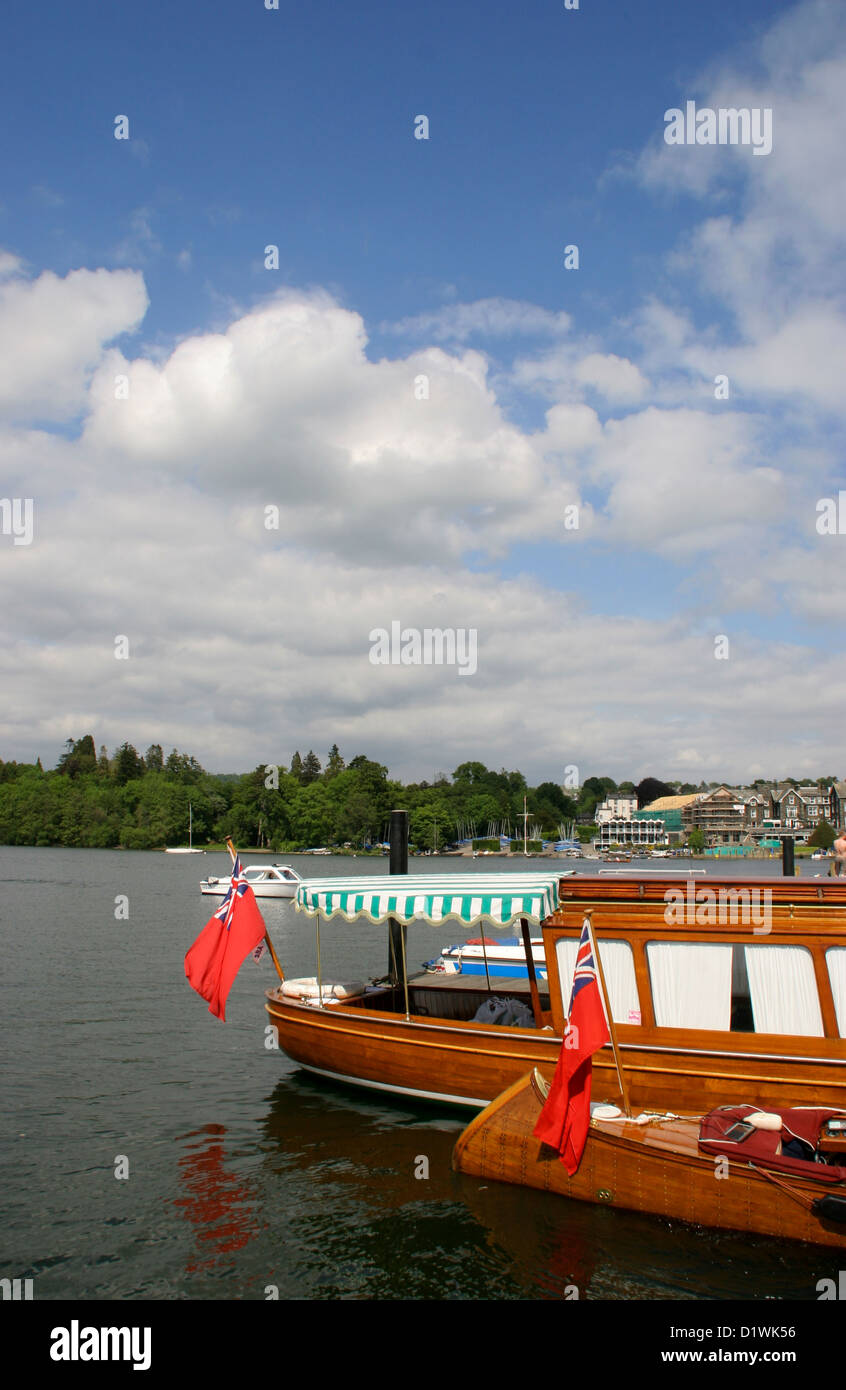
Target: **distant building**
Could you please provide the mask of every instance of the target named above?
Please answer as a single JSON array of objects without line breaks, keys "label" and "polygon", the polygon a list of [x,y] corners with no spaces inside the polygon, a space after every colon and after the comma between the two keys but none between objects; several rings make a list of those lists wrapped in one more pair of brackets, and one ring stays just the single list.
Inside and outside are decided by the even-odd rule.
[{"label": "distant building", "polygon": [[600,826],[599,845],[600,851],[616,846],[636,849],[648,846],[665,846],[668,842],[664,819],[660,817],[645,817],[641,815],[637,817],[620,818],[603,822]]},{"label": "distant building", "polygon": [[746,797],[746,822],[750,832],[754,835],[756,831],[763,830],[765,820],[772,819],[771,793],[767,788],[762,790],[753,792]]},{"label": "distant building", "polygon": [[846,823],[846,782],[834,782],[829,789],[829,804],[827,814],[827,818],[831,825],[837,829],[842,829]]},{"label": "distant building", "polygon": [[[701,830],[708,846],[746,843],[750,846],[765,839],[780,839],[789,836],[804,841],[824,819],[837,829],[846,828],[846,784],[846,780],[823,788],[811,783],[795,786],[789,783],[751,789],[722,785],[708,791],[662,797],[638,811],[634,797],[609,796],[596,813],[600,845],[606,847],[614,843],[632,845],[675,843],[686,839],[693,829]],[[663,834],[658,833],[658,821],[663,823]]]},{"label": "distant building", "polygon": [[773,806],[773,819],[780,823],[781,829],[787,832],[798,830],[803,827],[803,817],[804,805],[797,789],[792,786],[774,789],[772,796]]},{"label": "distant building", "polygon": [[829,806],[829,792],[809,783],[796,789],[804,807],[804,815],[805,823],[813,830],[823,819],[827,818]]},{"label": "distant building", "polygon": [[723,785],[700,795],[684,809],[682,819],[686,832],[697,829],[704,833],[706,845],[739,843],[747,836],[747,808],[743,792]]},{"label": "distant building", "polygon": [[595,823],[599,826],[615,821],[630,820],[637,809],[637,797],[633,795],[609,795],[601,806],[597,807],[595,815]]},{"label": "distant building", "polygon": [[767,831],[781,837],[789,834],[804,840],[830,813],[831,789],[825,790],[811,784],[796,787],[791,784],[774,786],[770,791],[770,812],[763,824]]},{"label": "distant building", "polygon": [[678,842],[684,834],[683,812],[700,798],[698,793],[663,796],[647,806],[634,812],[632,817],[633,821],[646,821],[660,818],[664,824],[667,842]]}]

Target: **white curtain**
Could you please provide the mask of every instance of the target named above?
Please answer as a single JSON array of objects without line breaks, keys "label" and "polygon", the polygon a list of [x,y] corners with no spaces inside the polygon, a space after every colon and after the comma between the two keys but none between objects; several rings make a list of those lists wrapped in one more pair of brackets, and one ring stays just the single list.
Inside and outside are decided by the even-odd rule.
[{"label": "white curtain", "polygon": [[759,1033],[788,1034],[803,1036],[824,1036],[822,1020],[811,953],[802,947],[767,945],[744,947],[755,1029]]},{"label": "white curtain", "polygon": [[[627,942],[599,939],[598,946],[614,1022],[628,1024],[639,1024],[641,1020],[639,999],[637,991],[632,949]],[[559,939],[556,945],[558,966],[565,1013],[568,1009],[578,947],[578,940]]]},{"label": "white curtain", "polygon": [[647,951],[656,1024],[663,1027],[697,1028],[726,1031],[731,1028],[732,945],[679,942],[648,942]]},{"label": "white curtain", "polygon": [[556,944],[556,950],[564,1013],[568,1015],[573,978],[578,948],[578,939],[559,939]]},{"label": "white curtain", "polygon": [[827,949],[826,957],[840,1036],[846,1038],[846,948],[841,947]]}]

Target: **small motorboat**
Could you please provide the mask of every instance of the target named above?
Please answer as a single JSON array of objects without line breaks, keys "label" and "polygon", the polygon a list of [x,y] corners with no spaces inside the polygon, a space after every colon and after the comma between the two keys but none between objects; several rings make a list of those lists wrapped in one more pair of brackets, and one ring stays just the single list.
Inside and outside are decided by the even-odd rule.
[{"label": "small motorboat", "polygon": [[[251,885],[256,898],[293,898],[302,879],[290,866],[270,865],[250,865],[243,870],[243,878]],[[229,890],[231,885],[231,876],[219,877],[210,876],[201,882],[201,893],[224,897]]]},{"label": "small motorboat", "polygon": [[629,1118],[613,1105],[592,1106],[587,1140],[576,1172],[571,1176],[556,1150],[535,1137],[534,1130],[549,1088],[538,1069],[510,1087],[475,1118],[457,1140],[452,1163],[456,1172],[522,1185],[581,1200],[685,1221],[693,1224],[808,1241],[846,1249],[846,1127],[846,1111],[812,1107],[764,1110],[754,1105],[723,1106],[703,1116],[648,1113]]},{"label": "small motorboat", "polygon": [[[517,978],[527,978],[528,974],[524,946],[521,938],[515,936],[498,940],[477,938],[445,948],[439,956],[423,964],[428,973],[442,974],[460,974],[469,976]],[[533,938],[531,944],[537,978],[547,980],[546,963],[542,938]]]}]

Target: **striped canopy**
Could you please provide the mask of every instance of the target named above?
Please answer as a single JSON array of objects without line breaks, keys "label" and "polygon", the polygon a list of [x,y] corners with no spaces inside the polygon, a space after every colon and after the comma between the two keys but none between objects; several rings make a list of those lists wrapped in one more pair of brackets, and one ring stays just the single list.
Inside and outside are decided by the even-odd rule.
[{"label": "striped canopy", "polygon": [[423,921],[435,927],[450,919],[469,927],[482,920],[496,927],[507,927],[523,917],[536,926],[558,908],[560,874],[504,873],[489,874],[438,874],[309,879],[298,886],[295,902],[297,909],[310,915],[341,916],[350,921],[365,919],[374,923],[386,923],[390,917],[403,924]]}]

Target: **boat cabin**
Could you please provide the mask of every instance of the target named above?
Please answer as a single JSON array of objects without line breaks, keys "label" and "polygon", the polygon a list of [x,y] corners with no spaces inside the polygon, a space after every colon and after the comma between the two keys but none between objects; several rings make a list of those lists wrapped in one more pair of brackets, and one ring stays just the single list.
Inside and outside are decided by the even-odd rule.
[{"label": "boat cabin", "polygon": [[243,877],[252,885],[265,882],[286,883],[297,883],[301,882],[300,876],[288,866],[270,865],[272,866],[249,866],[243,870]]}]

